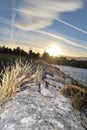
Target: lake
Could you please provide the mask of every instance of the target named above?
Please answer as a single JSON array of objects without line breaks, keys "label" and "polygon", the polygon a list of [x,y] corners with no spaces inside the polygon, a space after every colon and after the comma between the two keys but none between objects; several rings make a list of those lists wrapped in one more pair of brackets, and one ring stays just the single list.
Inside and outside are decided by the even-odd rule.
[{"label": "lake", "polygon": [[87,69],[78,68],[72,67],[70,67],[57,65],[55,66],[61,69],[59,70],[62,70],[64,73],[69,74],[71,74],[69,75],[78,81],[82,84],[87,87]]}]

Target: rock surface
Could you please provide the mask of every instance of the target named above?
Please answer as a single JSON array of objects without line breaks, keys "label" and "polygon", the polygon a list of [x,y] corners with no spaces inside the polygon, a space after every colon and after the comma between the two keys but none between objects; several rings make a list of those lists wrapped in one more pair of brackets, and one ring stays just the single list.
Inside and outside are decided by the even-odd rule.
[{"label": "rock surface", "polygon": [[[4,105],[0,111],[0,130],[85,130],[81,124],[80,119],[80,117],[72,107],[70,99],[66,98],[62,96],[59,90],[66,84],[68,84],[68,81],[73,83],[76,81],[69,79],[71,78],[67,77],[67,82],[64,78],[64,76],[66,76],[61,73],[60,75],[60,70],[54,71],[55,70],[53,67],[53,70],[48,68],[47,71],[45,69],[45,76],[44,78],[39,85],[36,85],[33,83],[27,86],[27,88],[19,93],[14,97],[11,99],[6,103]],[[61,74],[63,75],[63,78],[61,78]],[[50,72],[48,71],[49,69],[50,71]]]},{"label": "rock surface", "polygon": [[80,113],[81,117],[81,121],[83,126],[87,129],[87,102],[82,108]]}]

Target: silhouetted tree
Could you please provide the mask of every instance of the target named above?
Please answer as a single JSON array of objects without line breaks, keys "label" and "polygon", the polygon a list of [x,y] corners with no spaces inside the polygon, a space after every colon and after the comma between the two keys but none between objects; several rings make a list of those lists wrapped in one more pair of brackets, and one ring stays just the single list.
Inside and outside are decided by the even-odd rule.
[{"label": "silhouetted tree", "polygon": [[26,52],[22,49],[20,49],[20,47],[15,48],[17,49],[13,49],[13,51],[14,55],[23,56],[28,56],[27,52]]},{"label": "silhouetted tree", "polygon": [[46,61],[49,61],[50,56],[49,55],[47,52],[44,52],[42,56],[42,59]]},{"label": "silhouetted tree", "polygon": [[29,58],[32,59],[39,59],[40,57],[40,53],[37,53],[33,52],[30,48],[29,53]]}]

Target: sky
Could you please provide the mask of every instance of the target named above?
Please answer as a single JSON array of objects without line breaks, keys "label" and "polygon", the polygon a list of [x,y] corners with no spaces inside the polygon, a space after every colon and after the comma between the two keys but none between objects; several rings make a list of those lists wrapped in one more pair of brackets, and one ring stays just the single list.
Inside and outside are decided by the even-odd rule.
[{"label": "sky", "polygon": [[62,53],[62,55],[66,56],[83,57],[87,57],[87,0],[0,0],[0,46],[4,45],[11,48],[19,47],[27,51],[31,48],[36,52],[38,52],[42,53],[49,48],[54,45],[56,45],[61,49]]}]

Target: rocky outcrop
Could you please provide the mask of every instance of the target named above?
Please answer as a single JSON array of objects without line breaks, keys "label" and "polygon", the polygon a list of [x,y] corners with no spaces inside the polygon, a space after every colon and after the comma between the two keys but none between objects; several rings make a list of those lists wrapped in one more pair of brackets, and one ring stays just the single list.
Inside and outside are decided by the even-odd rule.
[{"label": "rocky outcrop", "polygon": [[83,107],[81,109],[80,115],[81,117],[81,122],[83,126],[87,129],[87,104],[83,105]]},{"label": "rocky outcrop", "polygon": [[26,84],[26,89],[18,93],[11,99],[8,102],[1,106],[0,111],[0,130],[85,130],[81,124],[80,117],[80,115],[76,112],[72,106],[70,99],[63,96],[60,91],[66,84],[76,84],[77,82],[73,79],[69,77],[62,73],[59,69],[52,67],[46,66],[46,69],[44,65],[44,75],[42,81],[41,80],[38,84],[34,83],[34,82],[27,85]]}]

